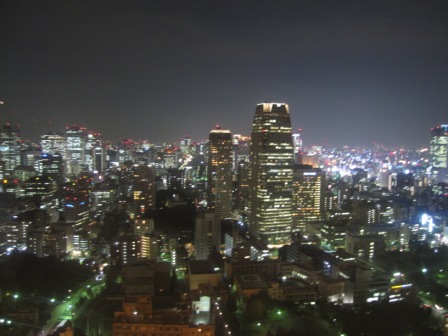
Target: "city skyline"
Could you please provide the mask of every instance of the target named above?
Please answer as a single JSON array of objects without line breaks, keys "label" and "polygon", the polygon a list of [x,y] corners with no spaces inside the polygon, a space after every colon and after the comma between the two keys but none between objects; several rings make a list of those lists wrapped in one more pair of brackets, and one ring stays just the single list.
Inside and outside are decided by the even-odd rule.
[{"label": "city skyline", "polygon": [[293,132],[302,127],[304,144],[362,145],[371,146],[374,142],[389,146],[428,147],[431,127],[446,123],[448,76],[447,3],[414,1],[346,2],[341,6],[320,1],[256,1],[219,3],[214,1],[183,2],[145,1],[87,1],[61,2],[49,0],[42,3],[27,1],[4,1],[0,6],[0,42],[3,48],[0,57],[0,121],[21,125],[23,138],[37,141],[40,135],[50,131],[63,131],[66,125],[78,124],[102,133],[104,138],[113,141],[122,138],[148,139],[153,142],[173,141],[188,134],[195,140],[206,139],[210,128],[218,123],[235,134],[249,134],[254,105],[267,101],[285,102],[290,106]]}]

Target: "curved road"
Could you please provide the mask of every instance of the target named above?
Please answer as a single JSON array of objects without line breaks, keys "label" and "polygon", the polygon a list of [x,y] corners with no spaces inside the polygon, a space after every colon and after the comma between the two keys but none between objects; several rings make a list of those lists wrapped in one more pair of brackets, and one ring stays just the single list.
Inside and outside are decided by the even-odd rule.
[{"label": "curved road", "polygon": [[77,313],[75,306],[76,306],[89,287],[92,291],[93,295],[94,296],[98,295],[101,290],[100,287],[104,285],[104,281],[101,277],[99,281],[97,276],[94,278],[89,280],[82,285],[75,293],[71,293],[70,298],[64,302],[57,304],[51,313],[51,317],[45,324],[41,329],[39,335],[48,335],[53,333],[61,326],[63,321],[72,320],[73,314]]}]

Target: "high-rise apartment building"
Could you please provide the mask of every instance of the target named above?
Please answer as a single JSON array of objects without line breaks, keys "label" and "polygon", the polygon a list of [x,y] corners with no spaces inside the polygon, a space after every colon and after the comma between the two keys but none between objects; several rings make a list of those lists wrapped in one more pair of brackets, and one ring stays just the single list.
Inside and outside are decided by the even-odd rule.
[{"label": "high-rise apartment building", "polygon": [[232,136],[230,130],[222,130],[218,125],[216,129],[212,130],[209,135],[208,177],[208,204],[210,208],[214,208],[216,219],[218,220],[231,217],[232,205],[232,179],[233,157],[233,151]]},{"label": "high-rise apartment building", "polygon": [[153,233],[148,233],[141,236],[140,235],[141,245],[140,257],[145,258],[153,260],[157,260],[159,256],[159,246],[158,237]]},{"label": "high-rise apartment building", "polygon": [[195,220],[195,254],[196,260],[206,260],[212,252],[215,252],[219,250],[221,242],[221,228],[220,223],[216,220],[213,211],[201,211],[197,216]]},{"label": "high-rise apartment building", "polygon": [[141,257],[141,237],[138,237],[130,235],[120,236],[116,241],[111,244],[110,249],[111,259],[113,264],[120,265],[124,265],[133,260],[135,260]]},{"label": "high-rise apartment building", "polygon": [[448,182],[448,124],[443,124],[435,127],[431,129],[430,153],[431,157],[432,175],[432,180],[434,183],[443,182]]},{"label": "high-rise apartment building", "polygon": [[253,122],[252,129],[250,152],[250,163],[249,180],[250,186],[249,199],[249,228],[253,236],[270,247],[281,246],[285,244],[289,244],[291,240],[293,165],[294,157],[290,115],[288,105],[283,103],[262,103],[257,106]]},{"label": "high-rise apartment building", "polygon": [[21,140],[20,135],[20,130],[18,126],[7,123],[1,126],[0,131],[0,156],[1,160],[5,162],[5,175],[12,176],[15,167],[21,164],[21,160],[20,143]]}]

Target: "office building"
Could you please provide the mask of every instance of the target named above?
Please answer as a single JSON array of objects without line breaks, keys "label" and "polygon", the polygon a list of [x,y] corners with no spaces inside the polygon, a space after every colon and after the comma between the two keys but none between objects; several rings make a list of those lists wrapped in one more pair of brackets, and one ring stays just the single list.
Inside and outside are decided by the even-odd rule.
[{"label": "office building", "polygon": [[95,132],[91,132],[86,136],[85,155],[85,160],[86,168],[90,171],[96,174],[100,174],[104,172],[105,168],[105,158],[104,147],[103,149],[101,134]]},{"label": "office building", "polygon": [[448,124],[442,124],[444,125],[439,125],[431,129],[431,134],[430,149],[432,172],[431,170],[432,180],[433,183],[448,182]]},{"label": "office building", "polygon": [[7,123],[3,125],[0,129],[0,156],[1,160],[5,162],[5,176],[13,176],[13,172],[15,167],[21,164],[21,160],[20,143],[21,140],[20,135],[20,130],[18,126]]},{"label": "office building", "polygon": [[234,170],[238,169],[237,168],[237,165],[241,162],[249,162],[250,154],[250,140],[251,142],[250,136],[246,136],[238,134],[233,135],[234,158]]},{"label": "office building", "polygon": [[232,136],[230,130],[224,130],[217,126],[216,129],[212,130],[209,135],[208,177],[208,206],[215,210],[215,216],[218,221],[222,219],[231,217],[232,207],[232,179],[233,157],[233,153]]},{"label": "office building", "polygon": [[385,236],[373,233],[372,234],[368,233],[366,235],[363,231],[359,232],[347,232],[345,244],[345,250],[358,258],[371,261],[377,254],[383,253],[386,249]]},{"label": "office building", "polygon": [[169,168],[171,169],[167,169],[167,180],[166,178],[167,189],[175,193],[179,193],[181,191],[185,188],[185,169]]},{"label": "office building", "polygon": [[163,161],[163,167],[166,169],[172,168],[176,168],[178,163],[181,156],[181,153],[178,147],[170,146],[164,149],[162,153]]},{"label": "office building", "polygon": [[42,154],[49,154],[53,155],[57,154],[62,155],[65,160],[66,154],[67,142],[66,138],[63,134],[56,132],[50,132],[50,133],[42,135],[40,142]]},{"label": "office building", "polygon": [[294,153],[294,157],[295,163],[301,163],[301,154],[303,150],[303,142],[301,134],[302,133],[302,129],[298,129],[298,133],[296,133],[292,135],[293,139]]},{"label": "office building", "polygon": [[36,170],[31,166],[23,165],[18,165],[20,166],[16,166],[14,170],[14,176],[20,181],[25,181],[32,177],[36,176],[37,174]]},{"label": "office building", "polygon": [[67,174],[71,176],[77,176],[83,169],[85,164],[86,156],[85,150],[86,142],[86,127],[76,126],[66,126],[66,137],[67,149],[66,154]]},{"label": "office building", "polygon": [[63,158],[61,154],[43,154],[38,162],[38,170],[40,174],[50,176],[54,179],[59,181],[62,180],[63,175],[64,171],[64,163]]},{"label": "office building", "polygon": [[28,142],[23,142],[23,140],[21,144],[20,157],[20,165],[32,167],[36,167],[38,159],[39,159],[41,155],[41,151],[39,147],[36,145],[32,143]]},{"label": "office building", "polygon": [[271,247],[280,246],[291,242],[293,165],[294,157],[292,140],[291,123],[288,105],[283,103],[262,103],[257,106],[252,128],[250,152],[250,165],[249,178],[250,184],[249,219],[249,228],[252,235],[263,243]]},{"label": "office building", "polygon": [[294,165],[293,196],[293,231],[305,232],[306,223],[309,223],[323,220],[325,205],[324,201],[325,191],[325,172],[307,165]]},{"label": "office building", "polygon": [[33,176],[24,182],[24,188],[26,196],[37,196],[41,198],[52,197],[54,196],[58,189],[57,182],[50,176]]},{"label": "office building", "polygon": [[250,165],[248,161],[241,161],[237,164],[236,175],[236,187],[234,199],[234,205],[235,209],[237,209],[241,212],[245,212],[248,206],[248,202],[250,189],[249,182],[249,173]]},{"label": "office building", "polygon": [[179,145],[180,149],[182,154],[187,155],[188,155],[192,154],[192,141],[190,136],[188,135],[187,135],[182,139],[180,140]]},{"label": "office building", "polygon": [[63,188],[62,194],[63,198],[62,203],[63,216],[67,224],[71,225],[74,231],[77,233],[81,232],[87,229],[89,221],[90,199],[89,190],[81,185],[81,179],[76,182],[66,183]]}]

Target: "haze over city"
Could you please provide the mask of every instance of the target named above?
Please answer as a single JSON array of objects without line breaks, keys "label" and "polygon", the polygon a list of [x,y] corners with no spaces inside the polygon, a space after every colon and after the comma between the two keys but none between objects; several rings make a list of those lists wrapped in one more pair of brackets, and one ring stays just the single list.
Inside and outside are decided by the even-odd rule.
[{"label": "haze over city", "polygon": [[448,79],[448,3],[440,1],[346,1],[342,3],[319,1],[183,1],[7,1],[0,3],[0,101],[0,120],[21,125],[23,137],[34,140],[47,131],[63,130],[66,125],[81,124],[111,140],[129,137],[154,141],[174,141],[188,133],[194,140],[205,139],[216,123],[236,133],[249,134],[256,104],[267,100],[289,103],[293,129],[302,128],[305,144],[371,145],[375,142],[391,146],[428,146],[430,127],[446,122]]}]

